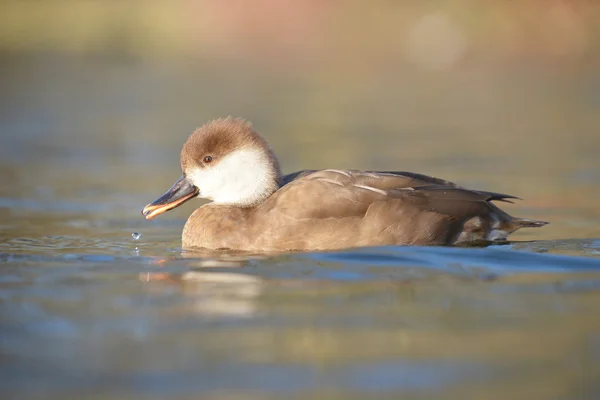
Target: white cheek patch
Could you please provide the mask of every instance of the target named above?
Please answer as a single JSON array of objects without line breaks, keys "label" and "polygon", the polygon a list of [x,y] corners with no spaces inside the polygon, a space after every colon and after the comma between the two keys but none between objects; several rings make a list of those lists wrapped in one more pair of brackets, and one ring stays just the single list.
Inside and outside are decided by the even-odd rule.
[{"label": "white cheek patch", "polygon": [[270,195],[275,190],[277,175],[267,154],[260,150],[251,148],[234,151],[219,160],[215,160],[214,164],[208,165],[204,168],[197,168],[187,171],[186,174],[200,192],[200,197],[209,199],[216,203],[223,204],[251,205],[259,202]]}]

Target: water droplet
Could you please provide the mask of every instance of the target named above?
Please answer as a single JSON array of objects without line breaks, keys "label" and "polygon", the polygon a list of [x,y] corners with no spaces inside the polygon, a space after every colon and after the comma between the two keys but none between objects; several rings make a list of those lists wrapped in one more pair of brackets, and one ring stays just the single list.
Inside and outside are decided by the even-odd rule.
[{"label": "water droplet", "polygon": [[139,240],[142,236],[142,234],[140,233],[135,232],[133,233],[132,234],[132,238],[135,240]]}]

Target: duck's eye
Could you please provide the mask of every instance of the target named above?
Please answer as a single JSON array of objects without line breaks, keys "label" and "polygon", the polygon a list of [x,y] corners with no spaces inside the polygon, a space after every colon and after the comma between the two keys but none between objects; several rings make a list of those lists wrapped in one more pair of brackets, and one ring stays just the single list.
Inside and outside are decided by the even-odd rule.
[{"label": "duck's eye", "polygon": [[205,156],[203,159],[204,163],[209,163],[213,161],[213,157],[211,156]]}]

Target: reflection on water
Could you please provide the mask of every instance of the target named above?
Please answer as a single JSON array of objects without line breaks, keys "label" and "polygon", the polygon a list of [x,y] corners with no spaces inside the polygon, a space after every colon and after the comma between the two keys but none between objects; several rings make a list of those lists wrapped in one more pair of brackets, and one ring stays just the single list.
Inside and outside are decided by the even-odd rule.
[{"label": "reflection on water", "polygon": [[[205,393],[224,398],[235,395],[288,396],[362,396],[374,393],[403,393],[422,396],[444,393],[444,398],[507,398],[527,393],[528,398],[542,398],[559,393],[563,398],[598,393],[599,358],[600,264],[597,258],[551,255],[560,243],[545,242],[546,253],[538,253],[527,243],[487,248],[385,248],[309,254],[301,253],[262,257],[220,254],[186,254],[159,244],[140,250],[141,256],[127,256],[118,245],[105,250],[109,256],[78,254],[57,254],[51,249],[38,250],[35,254],[9,254],[6,243],[2,248],[2,280],[0,284],[2,331],[2,387],[23,397],[44,394],[77,398],[85,393],[102,393],[135,398],[149,394],[174,397]],[[598,240],[569,244],[572,249],[598,248]],[[128,226],[115,235],[126,238]]]},{"label": "reflection on water", "polygon": [[[570,9],[572,2],[558,2],[538,18],[535,5],[513,7],[500,2],[485,12],[471,7],[462,15],[452,1],[438,10],[404,6],[331,14],[344,20],[348,35],[333,34],[325,2],[278,8],[274,13],[251,13],[249,19],[262,23],[242,25],[245,13],[223,14],[228,6],[178,3],[182,18],[204,9],[203,18],[167,26],[144,23],[163,13],[155,4],[125,23],[126,7],[101,14],[102,2],[55,1],[47,4],[27,2],[2,3],[2,32],[24,32],[21,22],[30,17],[39,22],[45,43],[61,42],[57,49],[76,49],[88,40],[92,49],[86,56],[46,50],[25,52],[18,46],[35,46],[24,36],[0,42],[0,75],[0,389],[4,398],[273,398],[363,399],[371,395],[383,398],[510,399],[600,399],[600,156],[599,76],[596,25],[588,20],[594,2]],[[545,228],[520,231],[509,244],[484,248],[429,248],[391,247],[318,253],[264,254],[181,252],[180,234],[186,218],[201,202],[190,202],[155,221],[144,221],[139,209],[162,193],[180,174],[178,154],[187,135],[206,120],[231,114],[246,117],[271,141],[286,172],[306,168],[356,168],[423,172],[476,188],[518,195],[526,200],[504,207],[513,215],[552,222]],[[216,14],[237,24],[201,24]],[[62,31],[56,28],[64,18],[80,22]],[[300,19],[285,29],[290,11]],[[366,37],[351,35],[355,24]],[[148,50],[162,44],[164,52]]]}]

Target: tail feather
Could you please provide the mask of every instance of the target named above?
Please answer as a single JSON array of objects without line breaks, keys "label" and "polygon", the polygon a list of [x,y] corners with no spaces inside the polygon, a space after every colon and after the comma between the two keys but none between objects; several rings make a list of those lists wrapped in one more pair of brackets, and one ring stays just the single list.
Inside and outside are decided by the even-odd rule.
[{"label": "tail feather", "polygon": [[534,220],[525,218],[513,218],[513,221],[518,228],[529,227],[541,227],[546,225],[550,222]]}]

